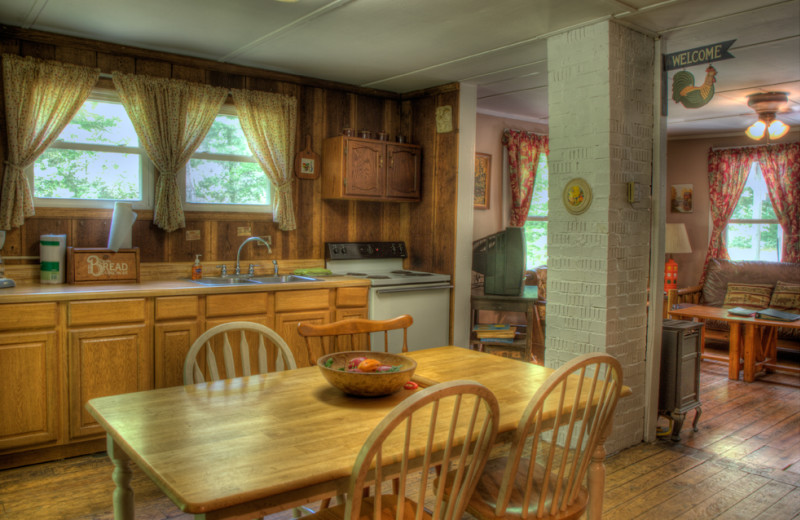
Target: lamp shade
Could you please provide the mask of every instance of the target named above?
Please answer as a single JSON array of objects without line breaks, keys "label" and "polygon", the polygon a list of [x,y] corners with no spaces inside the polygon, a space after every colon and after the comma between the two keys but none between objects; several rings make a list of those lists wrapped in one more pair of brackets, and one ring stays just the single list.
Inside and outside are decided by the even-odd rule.
[{"label": "lamp shade", "polygon": [[665,253],[670,254],[679,253],[691,253],[692,251],[688,235],[685,224],[681,223],[666,223],[665,244]]}]

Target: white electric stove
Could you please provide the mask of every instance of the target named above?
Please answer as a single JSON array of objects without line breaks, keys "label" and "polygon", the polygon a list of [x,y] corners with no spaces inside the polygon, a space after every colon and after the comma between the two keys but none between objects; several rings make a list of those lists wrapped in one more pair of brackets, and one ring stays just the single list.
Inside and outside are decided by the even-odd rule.
[{"label": "white electric stove", "polygon": [[[325,244],[326,267],[337,275],[362,277],[371,280],[369,295],[369,319],[386,320],[404,314],[412,315],[414,322],[408,331],[408,350],[416,350],[449,344],[451,275],[403,269],[403,260],[408,256],[404,242],[339,242]],[[400,353],[402,344],[402,331],[391,331],[390,336],[390,351]],[[382,338],[375,337],[375,344],[380,344]]]}]

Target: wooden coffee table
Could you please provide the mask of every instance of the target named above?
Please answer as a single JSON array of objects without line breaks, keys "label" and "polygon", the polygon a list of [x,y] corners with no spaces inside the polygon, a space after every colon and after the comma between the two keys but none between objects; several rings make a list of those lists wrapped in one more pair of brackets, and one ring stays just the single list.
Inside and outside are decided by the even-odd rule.
[{"label": "wooden coffee table", "polygon": [[[743,371],[744,382],[753,382],[758,369],[779,369],[795,373],[800,373],[798,368],[779,364],[777,360],[777,327],[793,328],[800,329],[800,320],[787,322],[730,315],[725,308],[698,305],[669,310],[669,315],[673,318],[681,318],[704,322],[709,319],[728,322],[730,330],[729,353],[728,357],[729,379],[738,380],[740,370]],[[710,358],[705,355],[705,330],[703,330],[701,340],[701,356],[705,359]]]}]

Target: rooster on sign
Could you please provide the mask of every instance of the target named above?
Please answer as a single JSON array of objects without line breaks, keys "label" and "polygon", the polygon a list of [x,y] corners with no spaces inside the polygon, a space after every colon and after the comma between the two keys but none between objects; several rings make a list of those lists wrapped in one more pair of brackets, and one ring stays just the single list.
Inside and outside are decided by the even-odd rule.
[{"label": "rooster on sign", "polygon": [[706,71],[706,76],[704,82],[699,86],[694,85],[695,80],[693,75],[686,71],[680,71],[675,74],[673,78],[672,91],[672,98],[676,103],[680,102],[687,108],[698,108],[704,106],[713,98],[715,78],[717,71],[710,64]]}]

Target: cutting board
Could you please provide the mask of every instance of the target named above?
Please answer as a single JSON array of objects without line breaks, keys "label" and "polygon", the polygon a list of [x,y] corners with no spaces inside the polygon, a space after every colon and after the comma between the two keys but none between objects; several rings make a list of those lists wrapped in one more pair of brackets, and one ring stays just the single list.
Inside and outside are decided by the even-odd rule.
[{"label": "cutting board", "polygon": [[319,155],[312,150],[311,145],[311,136],[306,134],[305,141],[305,148],[297,153],[295,160],[295,174],[298,178],[305,179],[315,179],[319,177],[321,168],[321,163]]}]

